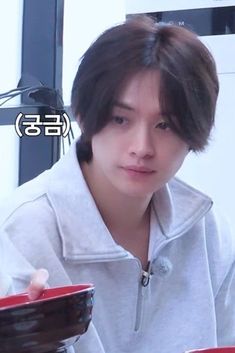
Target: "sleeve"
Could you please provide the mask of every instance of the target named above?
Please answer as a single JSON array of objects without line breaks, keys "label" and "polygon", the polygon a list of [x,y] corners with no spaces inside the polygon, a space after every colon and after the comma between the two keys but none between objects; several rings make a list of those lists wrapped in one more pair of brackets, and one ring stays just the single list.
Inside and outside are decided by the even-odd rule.
[{"label": "sleeve", "polygon": [[4,296],[9,295],[15,293],[24,291],[28,284],[30,280],[31,275],[35,270],[33,266],[26,260],[14,246],[7,236],[2,230],[0,233],[0,296]]},{"label": "sleeve", "polygon": [[[4,232],[1,232],[0,237],[0,296],[3,296],[15,293],[24,291],[28,284],[32,273],[35,271],[34,267],[29,263],[17,249],[9,239]],[[91,322],[86,333],[80,337],[76,344],[72,348],[72,346],[67,349],[68,353],[105,353],[103,346],[96,329],[93,323]]]},{"label": "sleeve", "polygon": [[234,261],[228,272],[228,273],[223,282],[221,286],[215,299],[215,303],[217,320],[217,336],[218,346],[235,346],[235,261]]},{"label": "sleeve", "polygon": [[[14,243],[9,235],[8,231],[3,229],[0,230],[0,296],[4,296],[24,291],[28,285],[32,274],[36,269],[38,263],[32,264],[32,257],[29,256],[29,253],[33,253],[32,248],[33,247],[37,246],[30,237],[26,237],[28,232],[26,227],[24,227],[24,231],[20,232],[18,228],[13,230],[18,236],[23,234],[26,238],[26,242],[18,244],[17,239],[14,238]],[[91,322],[86,333],[80,337],[78,341],[72,346],[67,349],[68,353],[106,353],[97,331],[95,325]],[[57,263],[56,262],[56,256],[49,260],[51,260],[58,271]],[[59,282],[68,283],[68,279],[64,275]],[[41,251],[40,253],[42,256],[44,247],[49,245],[47,244],[41,244]],[[53,277],[52,271],[50,271],[50,266],[47,266],[50,276]],[[54,282],[52,277],[51,282],[52,286],[59,284]],[[49,252],[49,258],[52,253]],[[27,252],[28,245],[29,247]]]},{"label": "sleeve", "polygon": [[217,340],[218,346],[235,346],[235,237],[231,231],[231,227],[228,221],[221,211],[213,207],[212,212],[209,212],[207,220],[207,248],[212,284],[214,295],[215,310],[217,330]]}]

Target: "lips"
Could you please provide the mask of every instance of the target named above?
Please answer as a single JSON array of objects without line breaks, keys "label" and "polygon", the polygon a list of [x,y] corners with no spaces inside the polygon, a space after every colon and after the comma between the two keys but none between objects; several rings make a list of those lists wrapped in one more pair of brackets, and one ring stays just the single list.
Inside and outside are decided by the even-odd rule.
[{"label": "lips", "polygon": [[155,171],[147,167],[141,166],[129,165],[131,166],[127,166],[121,167],[125,170],[128,171],[132,171],[137,173],[150,174],[155,172]]}]

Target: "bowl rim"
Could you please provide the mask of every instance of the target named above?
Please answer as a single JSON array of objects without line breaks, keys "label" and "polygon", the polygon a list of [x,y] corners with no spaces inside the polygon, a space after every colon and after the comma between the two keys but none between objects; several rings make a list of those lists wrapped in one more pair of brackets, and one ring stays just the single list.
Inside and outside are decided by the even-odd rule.
[{"label": "bowl rim", "polygon": [[213,349],[215,353],[219,351],[220,350],[224,350],[224,352],[229,351],[231,350],[231,352],[229,353],[232,353],[232,348],[233,349],[235,353],[235,345],[231,346],[227,346],[213,347],[209,347],[194,349],[188,350],[184,352],[187,353],[196,353],[198,352],[203,353],[207,353],[207,352],[209,353],[209,351],[213,351]]},{"label": "bowl rim", "polygon": [[[50,301],[54,300],[68,297],[79,293],[88,292],[94,291],[95,287],[94,284],[90,283],[83,283],[79,284],[74,284],[62,286],[49,287],[44,289],[43,290],[41,294],[37,299],[31,300],[29,299],[28,294],[27,292],[23,292],[15,294],[0,298],[0,313],[7,309],[13,309],[25,306],[27,307],[28,306]],[[46,292],[52,290],[63,289],[67,287],[68,288],[74,288],[71,292],[63,294],[54,295],[54,296],[48,298],[44,298],[43,295]],[[17,297],[26,297],[27,301],[21,303],[17,303],[17,304],[1,306],[1,301],[12,298],[16,298]],[[83,287],[85,288],[75,290],[77,289],[75,288],[80,288],[78,287]]]}]

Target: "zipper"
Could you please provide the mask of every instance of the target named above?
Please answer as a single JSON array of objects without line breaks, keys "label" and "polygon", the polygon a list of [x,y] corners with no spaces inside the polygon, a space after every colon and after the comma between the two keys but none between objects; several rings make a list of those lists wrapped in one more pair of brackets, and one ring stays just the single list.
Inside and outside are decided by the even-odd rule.
[{"label": "zipper", "polygon": [[[138,293],[137,303],[136,314],[135,328],[135,332],[139,331],[141,324],[143,313],[143,309],[145,296],[146,294],[152,273],[152,262],[148,261],[147,265],[147,269],[145,272],[142,268],[142,267],[141,263],[139,259],[136,259],[138,263],[141,270],[141,276],[139,284]],[[157,248],[154,253],[156,259],[157,256],[166,245],[172,241],[172,239],[168,239],[167,241],[162,241],[159,243]]]},{"label": "zipper", "polygon": [[150,281],[150,278],[152,274],[151,267],[151,263],[152,262],[148,261],[147,266],[147,271],[142,270],[141,283],[143,287],[147,287]]},{"label": "zipper", "polygon": [[[139,282],[138,293],[137,301],[136,314],[135,326],[134,330],[135,332],[139,331],[141,324],[143,313],[144,300],[147,292],[149,283],[150,283],[150,279],[153,273],[152,272],[152,262],[149,260],[147,264],[147,269],[145,272],[142,268],[142,265],[139,259],[136,259],[139,265],[141,272],[141,277]],[[172,239],[170,239],[166,241],[165,240],[159,243],[157,248],[154,253],[156,257],[160,252]]]},{"label": "zipper", "polygon": [[139,282],[138,291],[137,303],[136,312],[135,326],[134,328],[135,332],[139,331],[141,325],[143,313],[144,305],[145,294],[147,290],[148,284],[149,286],[150,278],[152,273],[151,268],[151,263],[149,260],[147,266],[147,270],[142,270],[142,267],[140,262],[137,258],[137,261],[141,269],[141,277]]},{"label": "zipper", "polygon": [[[140,278],[138,285],[138,293],[137,300],[136,313],[134,329],[135,332],[139,331],[142,319],[143,313],[144,298],[150,281],[150,278],[152,274],[151,267],[152,264],[149,260],[147,264],[147,269],[146,271],[142,269],[142,265],[139,259],[137,258],[133,258],[136,260],[141,273]],[[96,259],[92,258],[80,259],[68,257],[64,257],[65,262],[89,263],[94,262],[100,263],[98,262],[113,262],[119,260],[125,260],[129,258],[128,254],[124,254],[111,258],[104,258]]]}]

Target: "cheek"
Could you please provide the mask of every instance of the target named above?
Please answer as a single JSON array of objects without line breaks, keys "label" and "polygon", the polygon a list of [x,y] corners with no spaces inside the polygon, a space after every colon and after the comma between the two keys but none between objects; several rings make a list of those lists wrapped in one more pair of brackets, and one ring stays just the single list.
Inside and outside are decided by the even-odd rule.
[{"label": "cheek", "polygon": [[162,151],[161,156],[161,164],[166,168],[164,169],[169,169],[176,172],[181,166],[183,162],[189,151],[189,147],[182,141],[177,139],[170,142],[170,141],[166,144],[165,144],[161,150]]},{"label": "cheek", "polygon": [[111,139],[109,135],[108,137],[106,134],[98,134],[92,138],[92,150],[94,159],[98,161],[100,164],[104,164],[104,162],[109,160],[115,157],[116,151],[118,150],[118,146],[114,139]]}]

